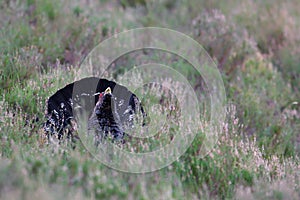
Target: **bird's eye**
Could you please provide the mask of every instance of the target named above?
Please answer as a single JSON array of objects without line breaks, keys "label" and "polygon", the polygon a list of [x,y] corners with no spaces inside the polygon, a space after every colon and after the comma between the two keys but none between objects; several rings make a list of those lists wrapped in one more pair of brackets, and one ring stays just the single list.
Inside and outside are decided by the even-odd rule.
[{"label": "bird's eye", "polygon": [[100,93],[99,95],[99,99],[103,97],[103,93]]}]

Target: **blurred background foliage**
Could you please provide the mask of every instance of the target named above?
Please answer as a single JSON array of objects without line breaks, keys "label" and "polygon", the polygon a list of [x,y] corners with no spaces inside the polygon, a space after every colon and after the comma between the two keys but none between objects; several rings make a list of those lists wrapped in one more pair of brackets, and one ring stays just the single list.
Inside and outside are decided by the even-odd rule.
[{"label": "blurred background foliage", "polygon": [[[27,199],[32,195],[49,195],[55,198],[59,197],[70,198],[74,192],[77,198],[130,198],[147,199],[158,197],[163,199],[202,198],[242,198],[295,199],[300,198],[299,183],[300,119],[300,1],[294,0],[288,1],[272,0],[239,1],[233,0],[224,1],[184,0],[78,0],[70,1],[48,0],[0,0],[0,134],[1,138],[0,187],[1,197],[17,197],[23,193]],[[186,153],[172,165],[158,172],[138,176],[113,171],[90,158],[82,146],[74,151],[67,146],[38,148],[38,131],[42,123],[45,109],[46,99],[57,90],[72,80],[72,76],[85,56],[100,42],[116,33],[130,29],[149,26],[155,26],[169,28],[185,33],[200,43],[215,61],[222,75],[226,89],[228,102],[228,115],[222,137],[215,150],[203,159],[199,158],[198,152],[202,137],[201,132]],[[194,89],[201,93],[198,89],[201,84],[200,75],[183,61],[174,63],[165,59],[166,64],[171,64],[192,81]],[[124,67],[129,64],[135,65],[130,56],[119,63]],[[51,191],[60,191],[55,194]]]}]

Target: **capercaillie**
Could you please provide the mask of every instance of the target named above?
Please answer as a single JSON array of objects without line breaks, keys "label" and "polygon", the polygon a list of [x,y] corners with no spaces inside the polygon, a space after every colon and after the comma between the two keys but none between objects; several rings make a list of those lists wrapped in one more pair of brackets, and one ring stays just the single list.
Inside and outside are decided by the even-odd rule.
[{"label": "capercaillie", "polygon": [[[44,123],[43,127],[48,143],[52,138],[56,138],[59,141],[66,137],[67,138],[72,139],[76,138],[76,127],[78,118],[82,113],[86,113],[89,118],[88,123],[89,129],[97,127],[96,122],[98,121],[99,126],[98,127],[105,136],[110,132],[115,140],[122,140],[124,135],[124,129],[129,128],[133,126],[138,115],[142,116],[142,125],[145,125],[146,114],[140,101],[137,96],[125,87],[107,79],[102,79],[95,77],[88,77],[74,82],[59,90],[48,99],[47,106],[46,122]],[[106,98],[112,100],[110,106],[105,106]],[[97,137],[103,135],[96,133]],[[113,108],[112,111],[105,110]]]},{"label": "capercaillie", "polygon": [[116,111],[117,107],[116,100],[114,96],[111,92],[111,90],[109,86],[105,91],[99,94],[99,98],[94,109],[92,114],[88,121],[88,129],[89,133],[94,133],[95,137],[95,146],[99,145],[99,143],[103,142],[101,141],[109,136],[113,137],[112,138],[114,142],[115,141],[123,143],[124,141],[123,139],[125,134],[122,126],[118,112]]}]

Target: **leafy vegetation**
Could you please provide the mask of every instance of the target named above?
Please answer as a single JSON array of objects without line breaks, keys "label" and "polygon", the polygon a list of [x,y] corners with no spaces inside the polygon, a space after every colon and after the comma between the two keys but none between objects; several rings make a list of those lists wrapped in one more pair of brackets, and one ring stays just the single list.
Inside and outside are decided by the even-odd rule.
[{"label": "leafy vegetation", "polygon": [[[95,1],[54,1],[30,0],[24,1],[14,0],[12,1],[0,1],[0,175],[0,198],[28,198],[46,196],[51,199],[64,198],[95,199],[102,198],[125,199],[224,199],[228,198],[245,199],[300,199],[299,159],[300,151],[300,45],[299,2],[295,0],[287,1],[230,1],[174,0],[150,1],[135,0]],[[218,65],[226,88],[228,104],[227,109],[227,116],[214,149],[204,158],[199,152],[204,137],[202,132],[198,133],[192,144],[184,155],[171,165],[158,171],[144,174],[129,174],[110,169],[92,157],[82,144],[77,144],[75,151],[68,142],[57,145],[40,146],[40,137],[47,98],[57,90],[73,80],[80,63],[93,47],[100,42],[118,32],[143,26],[162,26],[180,31],[194,38],[205,48]],[[189,79],[195,90],[205,93],[205,84],[195,70],[183,60],[177,60],[166,54],[153,55],[150,51],[154,61],[159,61],[171,66]],[[138,54],[119,60],[120,69],[114,70],[122,74],[130,67],[141,63],[138,59],[144,59]],[[148,103],[160,101],[154,97],[147,99]]]}]

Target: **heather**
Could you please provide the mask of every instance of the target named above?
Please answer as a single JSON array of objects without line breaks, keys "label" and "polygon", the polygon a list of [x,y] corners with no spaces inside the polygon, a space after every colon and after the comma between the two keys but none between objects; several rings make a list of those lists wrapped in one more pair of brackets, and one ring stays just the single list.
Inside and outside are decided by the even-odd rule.
[{"label": "heather", "polygon": [[[300,199],[299,159],[300,147],[300,62],[299,57],[300,43],[299,1],[247,1],[239,2],[231,0],[225,2],[194,0],[188,1],[170,0],[154,1],[132,0],[109,1],[105,0],[93,1],[47,1],[34,0],[16,1],[0,1],[0,160],[0,198],[38,198],[42,196],[51,199],[63,198],[92,199],[104,198],[117,199],[290,199]],[[215,62],[221,74],[226,89],[226,118],[218,132],[218,140],[213,149],[205,156],[199,154],[205,132],[200,130],[189,148],[179,159],[167,167],[158,171],[141,174],[124,173],[107,167],[92,157],[83,145],[78,145],[74,150],[68,142],[50,145],[41,145],[41,129],[44,119],[47,98],[58,90],[74,80],[81,62],[98,43],[121,31],[148,26],[155,26],[173,29],[188,35],[201,44]],[[190,80],[191,86],[196,92],[199,100],[207,101],[206,87],[200,75],[183,59],[176,59],[166,52],[134,52],[117,61],[110,78],[121,81],[120,77],[129,68],[149,60],[171,66]],[[164,112],[163,107],[147,107],[152,104],[170,105],[169,101],[162,101],[155,95],[168,94],[158,87],[151,88],[149,94],[141,89],[141,94],[147,94],[143,100],[147,109],[153,109],[152,123],[160,123],[154,112]],[[149,147],[147,141],[126,146],[134,151],[141,152],[150,148],[154,149],[167,142],[168,137],[160,134]],[[176,117],[167,124],[168,130],[176,129]],[[129,81],[138,84],[140,75],[133,73]],[[166,84],[175,85],[169,79]]]}]

